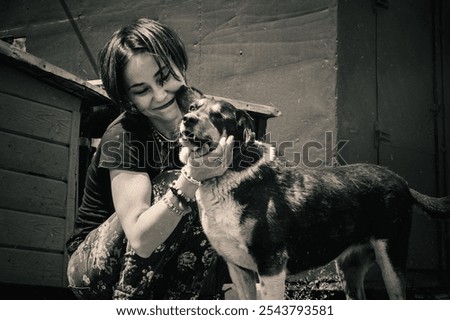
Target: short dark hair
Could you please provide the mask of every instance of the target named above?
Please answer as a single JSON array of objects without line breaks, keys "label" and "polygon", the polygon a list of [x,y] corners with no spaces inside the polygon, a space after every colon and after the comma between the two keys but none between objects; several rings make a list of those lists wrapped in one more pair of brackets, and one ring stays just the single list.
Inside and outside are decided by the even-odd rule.
[{"label": "short dark hair", "polygon": [[98,57],[101,78],[104,87],[109,96],[115,103],[120,105],[127,110],[130,109],[123,82],[123,71],[124,67],[131,57],[140,53],[149,53],[154,55],[158,67],[167,66],[172,74],[177,80],[181,80],[172,67],[172,62],[180,71],[183,77],[185,77],[187,68],[188,60],[184,45],[177,33],[167,26],[151,19],[141,18],[128,25],[123,27],[115,32],[110,39],[100,51]]}]

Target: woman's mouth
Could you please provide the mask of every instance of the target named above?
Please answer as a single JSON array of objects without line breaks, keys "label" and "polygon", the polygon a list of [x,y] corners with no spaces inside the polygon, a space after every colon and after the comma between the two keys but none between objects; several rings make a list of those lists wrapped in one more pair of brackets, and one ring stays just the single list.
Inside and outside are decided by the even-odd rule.
[{"label": "woman's mouth", "polygon": [[173,99],[172,99],[165,104],[164,104],[161,106],[155,108],[152,110],[161,110],[165,109],[174,103],[175,99],[174,97]]}]

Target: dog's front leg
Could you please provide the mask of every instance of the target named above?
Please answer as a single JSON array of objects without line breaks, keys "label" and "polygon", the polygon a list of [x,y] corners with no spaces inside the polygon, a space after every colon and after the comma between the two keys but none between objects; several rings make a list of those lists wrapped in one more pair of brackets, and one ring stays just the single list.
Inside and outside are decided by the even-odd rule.
[{"label": "dog's front leg", "polygon": [[228,267],[230,276],[234,286],[234,288],[237,292],[240,300],[256,300],[257,296],[256,291],[256,273],[248,269],[242,268],[231,262],[227,262]]},{"label": "dog's front leg", "polygon": [[264,276],[260,275],[261,299],[266,300],[284,300],[285,286],[286,274],[286,270],[282,270],[279,274],[275,275],[268,276]]}]

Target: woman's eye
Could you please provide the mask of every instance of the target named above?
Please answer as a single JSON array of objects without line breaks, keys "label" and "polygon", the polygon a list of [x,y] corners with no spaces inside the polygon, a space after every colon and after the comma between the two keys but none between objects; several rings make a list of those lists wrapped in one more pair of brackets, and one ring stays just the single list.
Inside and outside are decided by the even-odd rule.
[{"label": "woman's eye", "polygon": [[133,92],[133,94],[137,95],[141,95],[147,92],[149,90],[146,88],[144,89],[138,90]]}]

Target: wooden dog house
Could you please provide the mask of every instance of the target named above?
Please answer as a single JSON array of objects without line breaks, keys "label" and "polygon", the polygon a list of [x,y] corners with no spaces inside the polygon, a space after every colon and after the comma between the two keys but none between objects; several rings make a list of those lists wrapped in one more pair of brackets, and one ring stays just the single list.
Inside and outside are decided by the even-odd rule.
[{"label": "wooden dog house", "polygon": [[82,114],[90,112],[93,106],[110,103],[104,91],[45,61],[10,46],[0,40],[0,179],[1,183],[0,202],[0,282],[8,283],[60,287],[66,286],[65,268],[67,257],[65,250],[65,241],[72,230],[77,204],[79,161],[80,122]]}]

